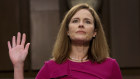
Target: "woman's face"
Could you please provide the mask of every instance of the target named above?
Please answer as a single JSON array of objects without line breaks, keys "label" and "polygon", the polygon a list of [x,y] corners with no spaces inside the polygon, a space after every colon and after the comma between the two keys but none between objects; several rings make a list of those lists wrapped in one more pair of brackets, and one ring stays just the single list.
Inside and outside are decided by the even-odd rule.
[{"label": "woman's face", "polygon": [[89,11],[85,9],[80,9],[82,10],[77,11],[71,19],[68,28],[69,26],[69,29],[67,33],[71,40],[84,41],[89,41],[93,38],[91,37],[95,37],[96,33],[95,31],[94,33],[94,26],[95,28],[94,23],[94,19],[92,15]]}]

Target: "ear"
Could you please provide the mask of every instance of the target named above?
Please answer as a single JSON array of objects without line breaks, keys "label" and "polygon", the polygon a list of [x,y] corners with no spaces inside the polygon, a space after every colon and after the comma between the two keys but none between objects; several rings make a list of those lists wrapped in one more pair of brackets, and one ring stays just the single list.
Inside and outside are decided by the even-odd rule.
[{"label": "ear", "polygon": [[94,37],[98,34],[96,33],[98,32],[94,31],[93,36]]},{"label": "ear", "polygon": [[69,36],[69,31],[67,31],[67,35]]}]

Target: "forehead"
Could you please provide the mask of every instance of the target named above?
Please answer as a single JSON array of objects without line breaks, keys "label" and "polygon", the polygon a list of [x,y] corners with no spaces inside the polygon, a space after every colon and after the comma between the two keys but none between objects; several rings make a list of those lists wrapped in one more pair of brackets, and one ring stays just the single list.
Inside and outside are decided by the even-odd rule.
[{"label": "forehead", "polygon": [[92,20],[93,20],[93,17],[89,10],[85,9],[80,9],[82,10],[77,11],[72,18],[88,18]]}]

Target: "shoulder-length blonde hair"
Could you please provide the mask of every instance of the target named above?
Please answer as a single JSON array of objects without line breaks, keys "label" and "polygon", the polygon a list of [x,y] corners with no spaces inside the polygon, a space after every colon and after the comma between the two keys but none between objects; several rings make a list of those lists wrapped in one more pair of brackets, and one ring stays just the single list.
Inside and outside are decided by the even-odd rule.
[{"label": "shoulder-length blonde hair", "polygon": [[93,8],[88,5],[89,4],[81,3],[83,4],[79,4],[71,8],[67,13],[62,21],[61,25],[59,26],[61,26],[57,36],[56,41],[54,45],[53,51],[52,52],[52,56],[56,63],[60,64],[62,63],[69,58],[69,54],[71,47],[70,39],[67,34],[68,28],[69,23],[74,14],[78,11],[82,9],[87,9],[92,15],[94,19],[95,27],[97,34],[96,33],[96,38],[91,40],[89,49],[88,54],[88,59],[92,61],[92,62],[96,61],[96,62],[100,63],[105,59],[108,57],[109,57],[109,53],[108,49],[109,50],[105,35],[104,31],[103,30],[101,22],[99,17]]}]

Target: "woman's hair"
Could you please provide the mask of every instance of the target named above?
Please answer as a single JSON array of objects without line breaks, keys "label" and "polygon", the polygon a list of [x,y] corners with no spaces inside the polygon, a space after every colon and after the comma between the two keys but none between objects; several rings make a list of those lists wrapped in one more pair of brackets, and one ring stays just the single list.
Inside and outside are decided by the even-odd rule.
[{"label": "woman's hair", "polygon": [[60,29],[57,36],[52,53],[53,59],[54,59],[56,63],[60,64],[62,63],[69,58],[71,47],[70,39],[68,35],[67,36],[68,26],[69,24],[71,19],[76,12],[82,9],[85,9],[89,11],[92,15],[94,19],[95,31],[97,32],[96,37],[96,38],[91,40],[90,43],[88,54],[88,59],[92,61],[92,62],[96,61],[96,62],[100,63],[105,59],[108,57],[109,57],[109,49],[103,28],[99,17],[93,8],[88,5],[89,4],[83,3],[81,4],[79,4],[71,8],[67,13],[62,21],[61,26],[60,24]]}]

